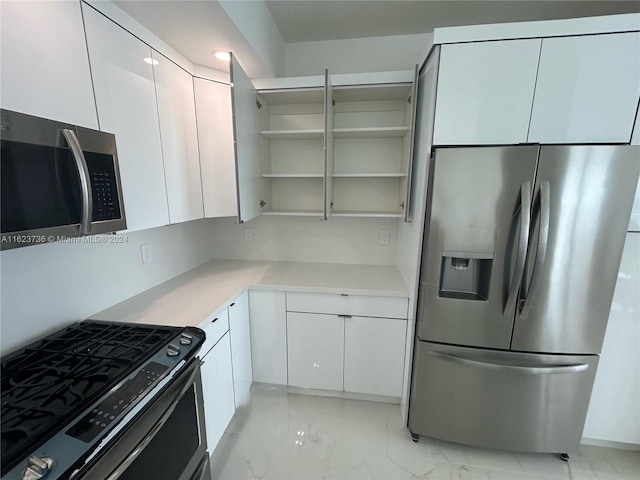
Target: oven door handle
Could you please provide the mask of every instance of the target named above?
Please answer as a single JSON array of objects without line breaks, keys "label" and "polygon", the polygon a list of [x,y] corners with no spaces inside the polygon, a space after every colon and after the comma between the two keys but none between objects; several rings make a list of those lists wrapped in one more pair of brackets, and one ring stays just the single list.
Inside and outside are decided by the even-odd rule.
[{"label": "oven door handle", "polygon": [[145,438],[138,444],[130,455],[108,476],[106,480],[117,480],[137,458],[147,446],[154,438],[172,414],[185,393],[189,390],[200,370],[197,366],[186,379],[185,385],[176,396],[176,398],[165,411],[162,416],[151,429]]}]

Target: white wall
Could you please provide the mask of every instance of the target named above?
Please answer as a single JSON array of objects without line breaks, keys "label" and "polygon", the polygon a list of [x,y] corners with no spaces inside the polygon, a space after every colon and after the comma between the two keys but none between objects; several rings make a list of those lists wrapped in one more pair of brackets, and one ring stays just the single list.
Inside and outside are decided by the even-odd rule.
[{"label": "white wall", "polygon": [[[0,255],[0,297],[1,303],[0,350],[3,354],[70,323],[80,320],[152,287],[212,259],[211,220],[200,220],[182,224],[129,233],[116,237],[128,239],[126,243],[119,244],[97,243],[54,243],[3,251]],[[152,262],[142,265],[139,245],[147,243],[152,245]],[[109,239],[108,235],[88,239]]]},{"label": "white wall", "polygon": [[330,73],[360,73],[367,72],[413,70],[415,64],[422,64],[432,44],[433,33],[425,34],[391,36],[293,43],[285,44],[285,76],[298,76],[322,74],[327,67]]},{"label": "white wall", "polygon": [[[397,219],[330,218],[326,221],[322,221],[317,218],[296,217],[260,216],[239,226],[234,218],[215,219],[210,240],[213,247],[215,258],[232,259],[265,260],[360,264],[394,265],[397,243]],[[384,247],[378,244],[379,229],[390,231],[390,244]],[[252,229],[253,241],[247,242],[243,240],[244,229]]]}]

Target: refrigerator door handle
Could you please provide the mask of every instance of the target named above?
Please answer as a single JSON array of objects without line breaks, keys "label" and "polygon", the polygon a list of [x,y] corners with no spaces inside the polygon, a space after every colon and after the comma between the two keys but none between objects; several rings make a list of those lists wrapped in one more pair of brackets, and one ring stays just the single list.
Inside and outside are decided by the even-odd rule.
[{"label": "refrigerator door handle", "polygon": [[510,283],[509,292],[503,314],[505,316],[511,316],[516,303],[519,290],[525,270],[525,263],[528,244],[530,225],[531,195],[531,186],[529,180],[522,182],[520,192],[520,207],[519,211],[520,219],[520,230],[517,255],[515,265],[513,276]]},{"label": "refrigerator door handle", "polygon": [[500,364],[464,358],[456,356],[433,351],[429,351],[428,355],[440,360],[456,364],[479,368],[488,369],[498,371],[504,371],[522,374],[533,374],[537,375],[546,374],[555,374],[576,373],[585,371],[589,368],[588,364],[555,365],[534,367],[513,365]]},{"label": "refrigerator door handle", "polygon": [[550,215],[550,183],[545,181],[540,183],[540,223],[537,253],[530,285],[523,304],[519,317],[526,320],[532,308],[540,281],[540,275],[546,259],[549,235]]}]

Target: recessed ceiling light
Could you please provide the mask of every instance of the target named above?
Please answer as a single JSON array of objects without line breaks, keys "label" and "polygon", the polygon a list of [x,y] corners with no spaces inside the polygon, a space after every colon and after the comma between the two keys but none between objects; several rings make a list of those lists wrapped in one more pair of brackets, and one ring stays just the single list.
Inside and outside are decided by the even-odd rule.
[{"label": "recessed ceiling light", "polygon": [[231,57],[229,52],[225,51],[217,50],[215,50],[210,53],[214,56],[214,57],[220,60],[229,62]]},{"label": "recessed ceiling light", "polygon": [[147,63],[151,65],[158,65],[159,63],[159,61],[155,59],[149,57],[145,57],[143,60]]}]

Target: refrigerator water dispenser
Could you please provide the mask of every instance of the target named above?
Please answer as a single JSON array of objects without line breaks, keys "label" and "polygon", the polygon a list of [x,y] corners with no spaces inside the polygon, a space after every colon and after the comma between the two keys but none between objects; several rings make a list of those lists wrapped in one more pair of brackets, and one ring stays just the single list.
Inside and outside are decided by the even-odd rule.
[{"label": "refrigerator water dispenser", "polygon": [[442,253],[439,297],[467,300],[474,300],[487,301],[489,294],[493,258],[492,254],[466,252],[446,252]]}]

